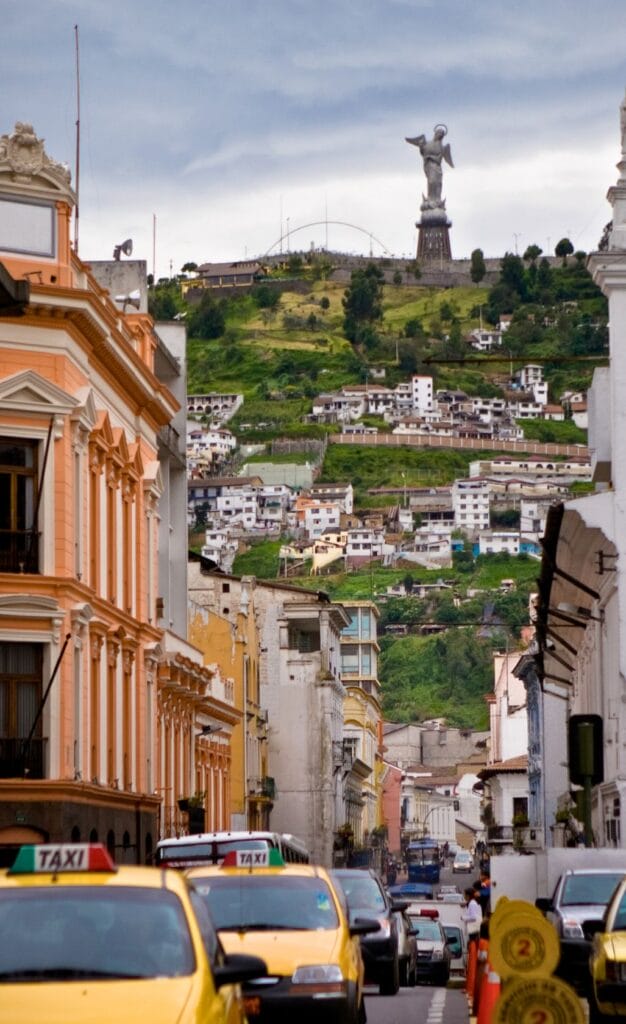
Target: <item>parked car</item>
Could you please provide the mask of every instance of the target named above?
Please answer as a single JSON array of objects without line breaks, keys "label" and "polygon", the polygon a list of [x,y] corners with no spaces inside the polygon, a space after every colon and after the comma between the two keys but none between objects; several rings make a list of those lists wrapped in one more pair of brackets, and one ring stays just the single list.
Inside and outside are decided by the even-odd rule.
[{"label": "parked car", "polygon": [[535,904],[553,924],[559,937],[561,954],[556,974],[582,992],[588,990],[590,983],[588,962],[591,949],[591,934],[586,922],[601,920],[614,890],[626,873],[618,870],[597,868],[593,869],[573,869],[565,871],[560,877],[551,898],[537,898]]},{"label": "parked car", "polygon": [[434,899],[434,891],[432,883],[407,882],[388,887],[388,891],[393,897],[405,900],[424,899]]},{"label": "parked car", "polygon": [[415,987],[416,983],[417,957],[417,942],[412,927],[412,923],[406,912],[397,911],[394,915],[396,919],[398,934],[399,980],[401,986]]},{"label": "parked car", "polygon": [[454,873],[471,873],[474,868],[474,860],[470,852],[465,850],[459,850],[455,855],[452,869]]},{"label": "parked car", "polygon": [[446,986],[450,978],[451,960],[451,949],[442,925],[439,920],[437,909],[421,909],[416,915],[408,911],[417,944],[417,960],[416,973],[418,982],[423,981],[442,986]]},{"label": "parked car", "polygon": [[371,869],[342,868],[332,871],[333,878],[343,889],[348,907],[351,923],[358,918],[376,919],[380,925],[380,931],[361,936],[361,947],[367,981],[379,984],[380,995],[392,995],[396,993],[400,985],[399,946],[398,928],[395,913],[405,911],[408,905],[406,901],[400,901],[389,896],[377,874]]},{"label": "parked car", "polygon": [[622,876],[608,903],[602,920],[592,919],[583,921],[583,931],[593,935],[589,962],[590,974],[590,989],[588,993],[590,1020],[593,1024],[626,1018],[626,877]]}]

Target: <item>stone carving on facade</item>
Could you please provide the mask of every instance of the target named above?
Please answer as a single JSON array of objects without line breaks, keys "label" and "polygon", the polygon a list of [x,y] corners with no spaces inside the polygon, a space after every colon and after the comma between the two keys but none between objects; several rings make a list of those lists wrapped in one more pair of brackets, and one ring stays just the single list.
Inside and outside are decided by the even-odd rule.
[{"label": "stone carving on facade", "polygon": [[45,152],[43,139],[37,137],[31,124],[17,121],[11,135],[0,135],[0,172],[5,169],[10,171],[15,181],[29,183],[32,178],[41,174],[54,180],[62,187],[67,188],[71,181],[71,173],[67,166],[50,159]]}]

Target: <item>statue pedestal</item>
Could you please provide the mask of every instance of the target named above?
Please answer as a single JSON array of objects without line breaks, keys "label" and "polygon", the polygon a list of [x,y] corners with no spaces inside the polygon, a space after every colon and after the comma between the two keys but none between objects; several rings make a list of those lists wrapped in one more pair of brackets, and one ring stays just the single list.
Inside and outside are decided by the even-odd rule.
[{"label": "statue pedestal", "polygon": [[449,229],[452,225],[448,218],[444,207],[436,208],[427,208],[421,207],[421,220],[415,224],[418,229],[417,262],[430,263],[448,261],[452,259],[449,233]]}]

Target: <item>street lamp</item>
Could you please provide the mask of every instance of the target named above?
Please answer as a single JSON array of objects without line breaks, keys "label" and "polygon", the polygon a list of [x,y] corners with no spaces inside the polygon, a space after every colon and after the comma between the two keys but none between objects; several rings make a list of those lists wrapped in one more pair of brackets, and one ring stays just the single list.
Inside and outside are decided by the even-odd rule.
[{"label": "street lamp", "polygon": [[513,233],[513,236],[515,240],[515,254],[518,255],[518,240],[521,236],[522,233]]}]

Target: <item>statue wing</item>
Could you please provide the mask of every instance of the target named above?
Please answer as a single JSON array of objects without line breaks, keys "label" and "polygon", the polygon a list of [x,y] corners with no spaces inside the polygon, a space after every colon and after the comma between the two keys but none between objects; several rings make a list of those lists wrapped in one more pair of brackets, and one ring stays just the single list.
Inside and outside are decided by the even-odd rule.
[{"label": "statue wing", "polygon": [[454,167],[451,155],[450,145],[448,143],[442,147],[442,153],[444,158],[449,165],[449,166]]},{"label": "statue wing", "polygon": [[420,148],[424,144],[425,140],[425,135],[422,134],[416,137],[412,138],[405,137],[405,141]]}]

